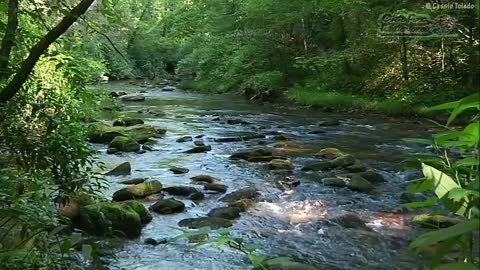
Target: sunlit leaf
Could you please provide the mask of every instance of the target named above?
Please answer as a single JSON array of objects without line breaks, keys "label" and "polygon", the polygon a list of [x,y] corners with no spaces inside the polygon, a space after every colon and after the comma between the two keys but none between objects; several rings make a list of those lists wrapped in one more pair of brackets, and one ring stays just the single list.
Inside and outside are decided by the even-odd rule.
[{"label": "sunlit leaf", "polygon": [[434,197],[433,197],[424,201],[414,202],[407,203],[401,204],[401,207],[406,208],[419,208],[428,207],[434,205],[438,202],[438,198]]}]

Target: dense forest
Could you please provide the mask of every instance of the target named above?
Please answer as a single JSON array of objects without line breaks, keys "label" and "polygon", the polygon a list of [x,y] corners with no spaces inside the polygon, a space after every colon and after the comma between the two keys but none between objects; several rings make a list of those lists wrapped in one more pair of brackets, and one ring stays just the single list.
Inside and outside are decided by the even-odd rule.
[{"label": "dense forest", "polygon": [[480,1],[346,0],[1,0],[0,11],[0,269],[258,269],[281,270],[362,269],[478,269],[480,262],[479,246],[480,188],[479,159],[480,63]]}]

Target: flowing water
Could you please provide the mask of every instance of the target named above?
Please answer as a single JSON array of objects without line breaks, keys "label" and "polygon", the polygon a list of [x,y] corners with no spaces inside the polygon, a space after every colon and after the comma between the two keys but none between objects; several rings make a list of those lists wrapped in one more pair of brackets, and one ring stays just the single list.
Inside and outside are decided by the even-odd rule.
[{"label": "flowing water", "polygon": [[[163,92],[158,88],[144,88],[122,83],[107,85],[111,90],[140,93],[146,97],[146,101],[124,103],[123,115],[145,119],[145,124],[168,129],[167,135],[158,139],[153,151],[141,154],[106,155],[106,145],[98,145],[100,159],[110,167],[128,160],[132,165],[132,178],[143,177],[153,180],[159,180],[164,186],[181,185],[191,185],[190,177],[202,174],[207,174],[218,178],[227,184],[230,192],[249,185],[256,185],[260,194],[255,205],[234,222],[232,233],[260,246],[265,254],[293,257],[317,265],[330,264],[342,269],[423,269],[421,261],[407,250],[408,243],[416,236],[415,230],[408,225],[407,215],[399,209],[399,198],[405,187],[404,181],[415,177],[415,171],[399,172],[399,165],[407,154],[425,151],[402,142],[401,138],[425,136],[426,130],[418,122],[373,116],[327,113],[279,105],[254,103],[237,96],[221,95],[207,95],[182,91]],[[184,218],[206,216],[209,210],[223,205],[217,200],[221,195],[207,194],[206,200],[196,204],[186,198],[176,197],[187,205],[187,209],[184,213],[172,215],[161,215],[153,214],[154,218],[143,230],[141,239],[127,241],[116,253],[118,259],[110,264],[111,269],[169,269],[173,270],[200,269],[251,269],[244,254],[224,248],[209,247],[194,249],[184,240],[172,245],[149,246],[143,243],[145,238],[167,239],[180,234],[177,223]],[[353,155],[370,169],[380,173],[388,180],[385,184],[378,185],[374,193],[369,194],[325,186],[318,180],[333,173],[304,172],[300,170],[304,164],[316,160],[313,154],[326,147],[336,147]],[[262,144],[272,145],[278,143],[271,138],[278,133],[288,136],[292,140],[280,143],[288,157],[295,165],[293,173],[268,170],[264,164],[230,160],[229,155],[237,150]],[[364,219],[371,230],[343,228],[327,220],[346,213],[355,213]],[[203,141],[212,147],[211,152],[196,154],[181,153],[193,146],[193,142],[177,143],[176,139],[185,135],[204,135]],[[213,138],[269,133],[265,138],[240,142],[220,143],[214,142]],[[284,179],[287,175],[302,183],[295,188],[283,190],[275,184]],[[111,177],[107,197],[123,186],[115,182],[124,178]],[[190,172],[183,175],[175,175],[167,169],[173,165],[189,168]],[[318,121],[336,119],[342,121],[340,126],[318,127]],[[241,119],[253,124],[245,125],[232,125],[225,123],[224,119]],[[220,115],[222,121],[212,121],[214,115]],[[319,134],[308,133],[320,129],[326,132]],[[145,200],[146,207],[155,201]],[[137,112],[148,109],[150,113]]]}]

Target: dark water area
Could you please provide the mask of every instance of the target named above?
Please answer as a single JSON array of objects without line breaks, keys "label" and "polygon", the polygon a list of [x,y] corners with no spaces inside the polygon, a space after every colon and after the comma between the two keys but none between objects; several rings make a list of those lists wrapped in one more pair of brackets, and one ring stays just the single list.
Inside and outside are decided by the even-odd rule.
[{"label": "dark water area", "polygon": [[[221,179],[228,187],[229,192],[248,186],[256,186],[260,194],[253,207],[241,215],[231,228],[232,233],[260,246],[265,254],[292,257],[316,265],[328,264],[343,269],[424,269],[422,261],[406,248],[417,233],[409,224],[408,215],[399,207],[401,194],[406,190],[405,180],[415,179],[419,172],[411,170],[402,171],[400,167],[407,154],[426,152],[426,150],[403,142],[402,138],[427,136],[426,126],[415,120],[391,119],[384,117],[322,112],[297,108],[288,104],[259,104],[237,96],[221,95],[207,95],[182,91],[163,92],[158,88],[143,88],[125,83],[107,84],[110,90],[138,93],[146,97],[146,101],[123,103],[123,115],[142,119],[149,125],[167,129],[167,134],[156,140],[153,151],[142,154],[126,153],[119,155],[106,155],[106,145],[98,145],[99,157],[109,168],[128,160],[132,165],[132,178],[146,178],[159,181],[165,186],[192,185],[190,177],[205,174]],[[206,194],[206,199],[196,204],[182,197],[175,197],[185,203],[187,210],[179,215],[153,215],[155,219],[144,228],[141,239],[127,241],[116,253],[118,259],[110,265],[111,269],[170,269],[174,270],[199,269],[251,269],[244,254],[225,248],[209,247],[194,249],[185,241],[172,245],[149,246],[143,243],[145,238],[168,239],[181,233],[177,224],[181,219],[204,216],[212,209],[223,205],[218,194]],[[305,172],[300,169],[307,163],[318,160],[313,154],[326,147],[335,147],[352,155],[369,169],[382,174],[387,181],[377,185],[373,193],[362,193],[323,185],[320,179],[346,173],[340,170],[321,172]],[[266,163],[253,163],[228,159],[231,154],[239,149],[264,146],[279,148],[296,167],[292,172],[268,170]],[[330,220],[346,213],[355,213],[366,221],[368,229],[344,228]],[[177,143],[176,139],[186,135],[203,135],[202,140],[213,149],[207,153],[189,154],[182,152],[193,147],[193,142]],[[265,134],[265,138],[226,143],[214,142],[215,138],[242,136]],[[126,177],[109,177],[110,186],[107,197],[123,185],[116,183]],[[300,181],[300,186],[284,189],[277,184],[287,178]],[[173,165],[189,168],[188,174],[175,175],[168,169]],[[317,124],[326,120],[339,120],[341,125],[322,127]],[[251,124],[226,124],[227,119],[240,119]],[[273,137],[279,134],[287,136],[289,141],[275,141]],[[145,203],[147,207],[155,201],[146,199]]]}]

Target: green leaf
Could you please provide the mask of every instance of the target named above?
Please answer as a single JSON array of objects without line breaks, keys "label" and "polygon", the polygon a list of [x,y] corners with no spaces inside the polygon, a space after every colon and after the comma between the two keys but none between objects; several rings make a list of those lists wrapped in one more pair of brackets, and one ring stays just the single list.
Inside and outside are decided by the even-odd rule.
[{"label": "green leaf", "polygon": [[407,203],[401,204],[401,207],[406,208],[420,208],[432,206],[438,202],[438,198],[434,197],[433,197],[424,201]]},{"label": "green leaf", "polygon": [[433,180],[435,194],[439,197],[437,198],[442,198],[452,189],[458,187],[460,187],[452,178],[443,172],[435,168],[424,163],[422,163],[422,170],[425,177],[430,180]]},{"label": "green leaf", "polygon": [[480,225],[479,219],[474,219],[464,222],[466,223],[462,223],[446,228],[437,230],[423,234],[418,237],[410,244],[410,248],[417,250],[421,250],[434,244],[455,237],[477,230]]},{"label": "green leaf", "polygon": [[283,263],[292,261],[293,260],[289,257],[275,257],[277,258],[269,259],[266,263],[271,265]]},{"label": "green leaf", "polygon": [[480,111],[480,101],[479,103],[480,97],[480,93],[476,93],[474,94],[466,97],[460,100],[458,104],[453,111],[447,121],[447,125],[448,125],[456,119],[456,117],[464,111],[471,108],[475,108]]},{"label": "green leaf", "polygon": [[256,267],[264,263],[265,261],[269,259],[269,256],[261,255],[255,255],[249,254],[248,257],[253,266]]},{"label": "green leaf", "polygon": [[80,242],[82,237],[83,236],[79,233],[72,233],[71,238],[70,236],[70,241],[72,246]]},{"label": "green leaf", "polygon": [[407,190],[407,192],[413,194],[418,193],[422,193],[431,189],[434,187],[434,180],[432,179],[424,179],[410,186]]},{"label": "green leaf", "polygon": [[478,191],[474,190],[463,189],[463,188],[458,187],[451,190],[450,191],[448,195],[448,198],[453,199],[460,199],[470,195],[472,195],[476,197],[480,196],[480,194]]},{"label": "green leaf", "polygon": [[254,252],[256,250],[262,248],[258,245],[254,244],[249,244],[245,245],[245,250],[251,253],[252,252]]},{"label": "green leaf", "polygon": [[432,145],[433,143],[433,141],[428,139],[418,138],[406,138],[401,140],[410,143],[425,145]]},{"label": "green leaf", "polygon": [[85,260],[89,260],[91,258],[92,252],[92,247],[91,245],[83,244],[82,247],[82,256],[83,256]]},{"label": "green leaf", "polygon": [[478,270],[478,266],[468,263],[463,263],[460,262],[456,263],[452,263],[439,266],[433,269],[436,270]]},{"label": "green leaf", "polygon": [[445,103],[431,107],[422,109],[423,112],[428,112],[442,110],[453,109],[457,107],[459,103],[459,101],[453,101],[455,102],[451,102]]},{"label": "green leaf", "polygon": [[226,237],[220,237],[217,241],[217,247],[220,247],[226,244],[230,241],[230,238]]},{"label": "green leaf", "polygon": [[466,157],[466,158],[456,161],[454,165],[456,167],[467,167],[474,166],[479,164],[479,162],[478,158],[474,157]]}]

